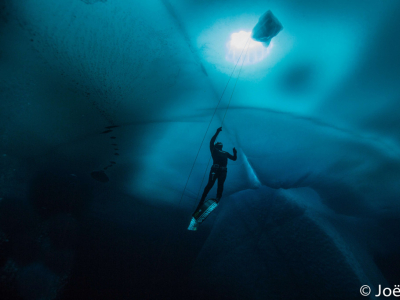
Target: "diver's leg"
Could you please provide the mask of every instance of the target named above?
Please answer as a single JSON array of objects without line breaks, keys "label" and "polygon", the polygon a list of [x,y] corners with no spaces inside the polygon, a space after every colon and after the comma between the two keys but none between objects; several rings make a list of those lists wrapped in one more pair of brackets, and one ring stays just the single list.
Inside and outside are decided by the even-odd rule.
[{"label": "diver's leg", "polygon": [[217,197],[216,202],[218,203],[222,196],[224,185],[225,179],[226,181],[227,172],[225,171],[220,171],[218,175],[218,182]]},{"label": "diver's leg", "polygon": [[195,211],[196,212],[198,211],[203,204],[207,195],[213,186],[215,182],[217,177],[215,171],[211,170],[209,175],[209,179],[207,184],[205,188],[200,201]]}]

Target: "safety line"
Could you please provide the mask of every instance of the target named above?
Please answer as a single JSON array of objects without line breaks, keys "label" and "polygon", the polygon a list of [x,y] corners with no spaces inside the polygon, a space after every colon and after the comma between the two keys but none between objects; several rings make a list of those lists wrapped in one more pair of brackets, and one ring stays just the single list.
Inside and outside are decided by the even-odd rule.
[{"label": "safety line", "polygon": [[243,53],[246,48],[248,43],[250,39],[250,37],[249,37],[246,42],[245,47],[244,47],[234,68],[223,91],[216,107],[213,114],[206,131],[203,137],[201,144],[199,148],[192,166],[187,180],[180,199],[178,204],[179,206],[182,200],[190,178],[192,173],[199,154],[202,146],[203,144],[212,122],[217,110],[220,103],[226,90],[231,79]]},{"label": "safety line", "polygon": [[[245,59],[247,55],[248,47],[246,50],[246,53],[243,59],[242,64],[239,71],[238,75],[229,100],[228,105],[225,110],[224,116],[222,120],[220,128],[223,124],[228,110],[237,84]],[[212,153],[210,157],[211,158],[209,158],[205,172],[203,176],[199,190],[197,194],[195,204],[196,204],[199,197],[200,191],[202,190],[202,186],[211,160],[212,156]],[[214,148],[215,148],[214,146],[213,150],[214,152]]]}]

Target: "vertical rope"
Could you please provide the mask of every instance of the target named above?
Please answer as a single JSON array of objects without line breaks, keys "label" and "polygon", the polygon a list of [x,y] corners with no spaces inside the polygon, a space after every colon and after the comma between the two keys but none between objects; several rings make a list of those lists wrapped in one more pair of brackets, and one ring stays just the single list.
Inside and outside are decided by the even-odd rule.
[{"label": "vertical rope", "polygon": [[[228,110],[237,84],[244,62],[245,59],[247,55],[248,48],[247,47],[245,55],[243,59],[241,67],[240,67],[238,75],[236,79],[235,84],[233,89],[227,106],[221,123],[221,128],[223,124]],[[212,157],[212,153],[208,161],[206,169],[203,176],[199,190],[196,197],[195,206],[199,197],[200,191],[201,193],[203,183]],[[246,49],[244,48],[242,52]],[[250,39],[249,37],[248,41]],[[247,41],[246,44],[247,46]],[[214,152],[214,147],[213,150]]]},{"label": "vertical rope", "polygon": [[[239,63],[243,53],[246,48],[248,43],[250,39],[250,37],[249,37],[246,42],[245,47],[244,47],[234,68],[222,93],[220,98],[214,111],[211,119],[209,123],[206,131],[203,137],[201,144],[199,148],[192,166],[187,180],[185,185],[178,205],[180,205],[180,204],[182,200],[190,178],[192,173],[199,154],[202,146],[206,137],[219,105],[221,101],[229,83],[233,75],[236,68]],[[240,68],[239,75],[241,70]],[[231,99],[233,94],[232,92]],[[246,53],[247,55],[247,51],[246,49]],[[197,195],[196,200],[198,197]],[[244,63],[244,58],[243,61]],[[243,67],[243,62],[242,65]],[[236,87],[236,82],[235,85]],[[230,104],[230,99],[229,102]],[[208,169],[208,164],[207,167]]]}]

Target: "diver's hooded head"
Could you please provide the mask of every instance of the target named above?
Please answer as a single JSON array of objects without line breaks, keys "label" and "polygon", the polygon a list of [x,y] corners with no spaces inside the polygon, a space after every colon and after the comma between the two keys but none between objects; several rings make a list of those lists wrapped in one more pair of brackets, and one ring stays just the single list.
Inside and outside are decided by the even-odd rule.
[{"label": "diver's hooded head", "polygon": [[222,150],[223,146],[224,145],[220,142],[218,142],[214,144],[214,147],[219,150]]}]

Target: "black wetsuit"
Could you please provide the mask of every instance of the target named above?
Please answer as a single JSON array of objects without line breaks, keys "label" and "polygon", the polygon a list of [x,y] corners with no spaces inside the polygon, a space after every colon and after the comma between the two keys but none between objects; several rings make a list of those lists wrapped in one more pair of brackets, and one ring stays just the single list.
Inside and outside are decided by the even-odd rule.
[{"label": "black wetsuit", "polygon": [[200,201],[195,211],[199,210],[203,204],[208,193],[211,189],[218,178],[217,199],[217,204],[222,196],[224,183],[226,179],[227,173],[227,166],[228,158],[236,162],[237,157],[237,153],[235,151],[233,156],[229,153],[217,148],[214,144],[216,139],[219,132],[217,132],[213,137],[210,142],[210,149],[213,160],[213,165],[210,170],[209,179],[202,196]]}]

